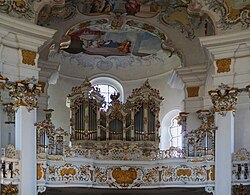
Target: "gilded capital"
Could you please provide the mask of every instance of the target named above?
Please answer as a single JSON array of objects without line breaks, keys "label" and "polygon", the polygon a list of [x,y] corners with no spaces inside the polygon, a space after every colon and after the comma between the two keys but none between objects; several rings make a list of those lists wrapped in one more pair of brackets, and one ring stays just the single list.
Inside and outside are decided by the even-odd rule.
[{"label": "gilded capital", "polygon": [[235,112],[237,102],[238,90],[237,88],[232,88],[222,83],[221,86],[220,84],[216,90],[210,90],[209,93],[213,106],[215,112],[219,112],[222,116],[225,116],[227,112],[227,111],[231,111]]}]

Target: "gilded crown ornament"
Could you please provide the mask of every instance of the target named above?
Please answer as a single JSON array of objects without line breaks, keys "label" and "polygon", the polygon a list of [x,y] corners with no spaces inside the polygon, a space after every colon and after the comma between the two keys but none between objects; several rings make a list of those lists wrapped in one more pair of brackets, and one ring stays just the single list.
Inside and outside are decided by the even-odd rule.
[{"label": "gilded crown ornament", "polygon": [[221,83],[216,90],[210,90],[209,93],[213,106],[215,112],[219,112],[222,116],[226,116],[227,111],[231,111],[235,112],[235,109],[237,102],[238,88],[232,88],[225,84]]},{"label": "gilded crown ornament", "polygon": [[27,110],[30,111],[38,107],[38,96],[42,93],[43,93],[44,84],[40,82],[37,82],[36,78],[34,77],[23,80],[19,80],[14,82],[9,81],[9,79],[0,75],[0,89],[3,90],[7,89],[9,91],[9,95],[10,97],[13,101],[13,108],[15,111],[21,106],[26,106]]}]

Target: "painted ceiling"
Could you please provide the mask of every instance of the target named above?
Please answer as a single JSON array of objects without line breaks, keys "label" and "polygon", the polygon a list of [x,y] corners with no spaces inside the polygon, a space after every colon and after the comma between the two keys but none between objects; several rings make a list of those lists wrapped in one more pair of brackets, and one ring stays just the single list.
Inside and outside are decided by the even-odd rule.
[{"label": "painted ceiling", "polygon": [[[11,16],[20,18],[29,22],[55,29],[57,32],[52,42],[42,48],[40,54],[41,58],[56,61],[60,61],[61,69],[66,74],[81,74],[88,72],[93,74],[106,73],[111,73],[121,78],[125,71],[132,72],[137,76],[133,76],[129,79],[141,78],[146,75],[141,73],[144,67],[151,68],[147,76],[159,74],[181,66],[191,66],[205,64],[207,63],[207,59],[200,45],[198,37],[231,32],[249,28],[250,20],[250,0],[139,0],[0,0],[0,12],[3,12]],[[76,69],[82,68],[82,71],[72,71],[73,65]]]}]

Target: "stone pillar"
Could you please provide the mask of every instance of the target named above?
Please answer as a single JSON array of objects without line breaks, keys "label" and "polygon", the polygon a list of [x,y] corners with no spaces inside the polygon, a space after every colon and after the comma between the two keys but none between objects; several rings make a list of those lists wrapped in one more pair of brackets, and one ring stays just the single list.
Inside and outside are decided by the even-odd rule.
[{"label": "stone pillar", "polygon": [[20,151],[20,160],[21,158],[20,165],[20,183],[19,192],[21,195],[26,194],[35,195],[36,193],[36,133],[35,129],[34,124],[36,121],[36,109],[33,110],[29,112],[28,111],[25,106],[22,106],[17,110],[15,120],[15,132],[16,136],[15,145],[17,150]]},{"label": "stone pillar", "polygon": [[218,113],[215,114],[215,123],[218,128],[216,132],[215,141],[215,195],[231,195],[232,179],[232,155],[234,151],[234,118],[233,113],[234,112],[230,111],[225,115],[227,116],[223,116]]}]

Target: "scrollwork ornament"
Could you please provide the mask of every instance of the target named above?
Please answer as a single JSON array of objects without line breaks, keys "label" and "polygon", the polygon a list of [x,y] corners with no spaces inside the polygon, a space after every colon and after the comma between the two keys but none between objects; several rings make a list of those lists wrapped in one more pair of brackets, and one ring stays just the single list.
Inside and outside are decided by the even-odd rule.
[{"label": "scrollwork ornament", "polygon": [[0,3],[0,12],[6,13],[12,16],[18,17],[22,17],[22,16],[26,18],[26,19],[30,19],[33,18],[34,14],[33,10],[32,5],[28,0],[1,0]]},{"label": "scrollwork ornament", "polygon": [[2,195],[17,195],[18,194],[18,190],[17,186],[12,184],[11,182],[10,184],[9,184],[3,188],[2,193]]},{"label": "scrollwork ornament", "polygon": [[14,102],[13,108],[15,111],[21,106],[26,106],[26,107],[29,112],[35,108],[38,108],[38,96],[42,93],[43,89],[43,84],[39,83],[36,83],[36,79],[33,77],[25,80],[17,81],[15,83],[11,83],[8,85],[7,86],[8,91],[9,89],[9,94],[11,98]]},{"label": "scrollwork ornament", "polygon": [[212,193],[214,195],[215,194],[214,187],[215,186],[207,186],[206,185],[205,190],[207,193]]},{"label": "scrollwork ornament", "polygon": [[42,193],[46,191],[46,187],[44,186],[37,186],[37,191],[38,193]]},{"label": "scrollwork ornament", "polygon": [[238,195],[248,195],[248,191],[249,192],[247,188],[248,187],[246,187],[242,184],[238,185],[236,185],[234,186],[235,194]]}]

